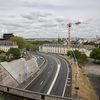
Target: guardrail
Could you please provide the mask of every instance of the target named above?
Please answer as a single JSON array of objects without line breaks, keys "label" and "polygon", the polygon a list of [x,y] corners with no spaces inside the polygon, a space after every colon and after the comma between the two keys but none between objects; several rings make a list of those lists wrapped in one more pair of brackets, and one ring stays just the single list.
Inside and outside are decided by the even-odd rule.
[{"label": "guardrail", "polygon": [[71,98],[63,98],[61,97],[48,95],[41,93],[34,92],[26,90],[15,88],[6,86],[0,85],[0,93],[3,93],[13,95],[17,97],[26,98],[28,99],[26,100],[30,99],[35,100],[74,100]]}]

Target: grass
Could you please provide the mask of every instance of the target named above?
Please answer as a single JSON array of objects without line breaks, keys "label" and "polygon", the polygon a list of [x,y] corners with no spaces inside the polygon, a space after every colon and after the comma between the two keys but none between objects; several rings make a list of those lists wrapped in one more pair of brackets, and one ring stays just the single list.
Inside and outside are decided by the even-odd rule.
[{"label": "grass", "polygon": [[93,90],[93,86],[92,86],[90,81],[89,81],[87,76],[82,73],[82,69],[79,68],[79,73],[77,83],[75,80],[76,69],[76,65],[73,61],[73,60],[66,56],[62,56],[67,60],[68,60],[72,67],[72,94],[74,98],[75,96],[76,91],[75,93],[75,87],[78,86],[79,88],[78,96],[79,100],[99,100],[97,97],[97,96],[94,89]]}]

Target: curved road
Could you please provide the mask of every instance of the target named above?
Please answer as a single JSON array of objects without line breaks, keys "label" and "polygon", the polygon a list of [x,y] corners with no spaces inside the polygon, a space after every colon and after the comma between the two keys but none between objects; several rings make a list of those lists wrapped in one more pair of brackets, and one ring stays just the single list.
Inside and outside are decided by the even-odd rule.
[{"label": "curved road", "polygon": [[41,54],[47,59],[47,63],[45,68],[41,74],[25,89],[37,92],[45,93],[49,95],[49,94],[58,96],[67,97],[71,97],[71,68],[67,62],[63,59],[56,56],[44,54]]}]

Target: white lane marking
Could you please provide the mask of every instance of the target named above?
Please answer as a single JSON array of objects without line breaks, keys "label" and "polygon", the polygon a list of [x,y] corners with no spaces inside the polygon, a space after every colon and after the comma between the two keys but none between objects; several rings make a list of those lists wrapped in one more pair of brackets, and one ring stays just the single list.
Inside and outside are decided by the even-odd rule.
[{"label": "white lane marking", "polygon": [[47,93],[49,95],[55,83],[60,70],[61,65],[59,64],[58,63],[58,67],[56,73],[56,74],[53,81],[52,82],[52,83]]},{"label": "white lane marking", "polygon": [[41,81],[40,85],[44,84],[43,83],[43,81]]},{"label": "white lane marking", "polygon": [[68,64],[66,60],[63,61],[65,61],[67,65],[67,70],[68,70],[67,72],[67,76],[65,84],[64,89],[62,96],[63,98],[65,93],[65,92],[68,79],[69,72],[69,68]]},{"label": "white lane marking", "polygon": [[49,72],[48,73],[49,75]]}]

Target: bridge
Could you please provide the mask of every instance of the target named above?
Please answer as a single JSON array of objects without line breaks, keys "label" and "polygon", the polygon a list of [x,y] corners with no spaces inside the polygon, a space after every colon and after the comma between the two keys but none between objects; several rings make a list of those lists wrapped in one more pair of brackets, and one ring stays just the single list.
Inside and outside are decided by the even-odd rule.
[{"label": "bridge", "polygon": [[59,96],[48,95],[41,93],[30,91],[17,88],[10,87],[6,86],[0,85],[0,95],[2,98],[2,100],[74,100],[71,98],[67,98],[63,97],[63,98]]}]

